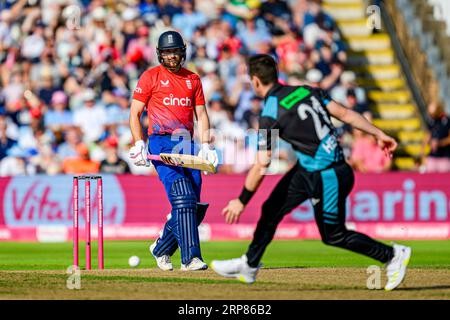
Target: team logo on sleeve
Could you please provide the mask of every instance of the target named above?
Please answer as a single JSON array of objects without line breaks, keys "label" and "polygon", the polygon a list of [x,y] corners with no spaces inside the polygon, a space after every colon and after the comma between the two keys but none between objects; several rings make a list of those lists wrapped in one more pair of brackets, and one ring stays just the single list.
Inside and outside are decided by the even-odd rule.
[{"label": "team logo on sleeve", "polygon": [[138,87],[136,87],[134,91],[139,94],[142,94],[142,88]]},{"label": "team logo on sleeve", "polygon": [[192,84],[190,80],[186,80],[186,84],[188,88],[188,89],[192,90]]}]

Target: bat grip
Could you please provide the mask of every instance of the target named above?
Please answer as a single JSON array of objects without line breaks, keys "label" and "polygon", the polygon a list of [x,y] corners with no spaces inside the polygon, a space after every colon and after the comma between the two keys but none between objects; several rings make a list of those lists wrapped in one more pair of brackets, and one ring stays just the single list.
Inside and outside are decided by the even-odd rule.
[{"label": "bat grip", "polygon": [[161,161],[161,159],[159,155],[148,154],[148,159],[150,160]]}]

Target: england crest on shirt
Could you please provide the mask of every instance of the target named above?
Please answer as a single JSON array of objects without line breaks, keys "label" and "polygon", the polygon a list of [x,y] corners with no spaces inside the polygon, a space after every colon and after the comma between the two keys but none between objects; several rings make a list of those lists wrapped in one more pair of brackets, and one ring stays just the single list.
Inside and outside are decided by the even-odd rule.
[{"label": "england crest on shirt", "polygon": [[188,88],[188,89],[192,90],[192,85],[190,80],[186,80],[186,84]]}]

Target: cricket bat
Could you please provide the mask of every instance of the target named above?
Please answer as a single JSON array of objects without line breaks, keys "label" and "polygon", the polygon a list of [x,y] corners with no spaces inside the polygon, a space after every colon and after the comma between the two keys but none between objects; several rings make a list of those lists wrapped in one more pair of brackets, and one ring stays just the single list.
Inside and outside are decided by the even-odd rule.
[{"label": "cricket bat", "polygon": [[208,172],[209,173],[215,173],[216,170],[212,163],[208,161],[197,156],[185,154],[176,154],[162,153],[158,155],[148,155],[148,159],[151,160],[160,161],[168,165],[184,167]]}]

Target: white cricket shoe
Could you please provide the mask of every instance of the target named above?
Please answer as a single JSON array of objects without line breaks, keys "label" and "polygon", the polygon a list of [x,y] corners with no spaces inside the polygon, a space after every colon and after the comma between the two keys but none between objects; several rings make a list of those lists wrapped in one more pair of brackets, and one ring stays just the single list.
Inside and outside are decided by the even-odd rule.
[{"label": "white cricket shoe", "polygon": [[411,248],[406,246],[398,245],[394,244],[393,249],[394,247],[394,257],[387,263],[386,268],[387,276],[388,280],[384,290],[389,291],[394,289],[401,284],[404,279],[406,272],[407,266],[410,260],[411,252]]},{"label": "white cricket shoe", "polygon": [[181,264],[181,266],[180,270],[183,271],[190,271],[205,270],[208,268],[207,264],[197,257],[194,257],[187,265],[183,264]]},{"label": "white cricket shoe", "polygon": [[225,277],[235,278],[244,283],[251,283],[255,282],[257,273],[261,266],[261,263],[257,268],[253,268],[248,265],[246,255],[241,256],[243,257],[227,260],[213,260],[211,263],[211,268],[217,273]]},{"label": "white cricket shoe", "polygon": [[165,255],[158,257],[153,254],[153,252],[156,246],[158,239],[149,247],[150,254],[151,253],[152,254],[156,261],[159,268],[164,271],[171,271],[173,270],[173,266],[169,255]]}]

